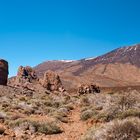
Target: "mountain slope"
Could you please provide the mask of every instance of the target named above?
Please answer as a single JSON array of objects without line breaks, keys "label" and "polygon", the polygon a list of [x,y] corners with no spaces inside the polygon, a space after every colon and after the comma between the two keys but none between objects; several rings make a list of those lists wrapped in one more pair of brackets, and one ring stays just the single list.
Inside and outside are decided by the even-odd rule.
[{"label": "mountain slope", "polygon": [[101,86],[109,87],[116,86],[139,85],[140,85],[140,46],[138,43],[137,45],[119,48],[101,56],[94,58],[89,58],[76,61],[48,61],[41,64],[35,67],[35,69],[40,76],[42,76],[45,71],[50,69],[51,70],[55,71],[61,75],[64,85],[68,88],[72,88],[77,86],[82,83],[88,83],[93,82],[100,85]]}]

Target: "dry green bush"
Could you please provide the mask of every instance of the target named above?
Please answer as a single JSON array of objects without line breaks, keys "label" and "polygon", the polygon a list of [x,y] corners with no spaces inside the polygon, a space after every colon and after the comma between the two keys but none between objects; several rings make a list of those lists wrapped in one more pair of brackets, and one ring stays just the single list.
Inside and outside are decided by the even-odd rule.
[{"label": "dry green bush", "polygon": [[58,134],[64,132],[53,122],[54,123],[50,122],[46,122],[48,123],[44,123],[40,124],[42,123],[36,125],[37,132],[42,133],[48,135],[54,134]]},{"label": "dry green bush", "polygon": [[42,133],[48,135],[62,133],[62,129],[61,131],[60,127],[58,127],[56,122],[46,122],[48,121],[44,122],[39,122],[23,119],[20,119],[16,120],[11,122],[10,121],[8,125],[12,128],[14,129],[14,128],[18,127],[22,130],[25,131],[27,130],[32,131],[29,129],[34,128],[34,132]]},{"label": "dry green bush", "polygon": [[140,138],[140,119],[138,118],[126,118],[128,119],[120,120],[116,120],[109,123],[105,124],[101,127],[97,129],[94,128],[96,127],[91,128],[87,133],[82,139],[83,140],[138,140],[136,139]]},{"label": "dry green bush", "polygon": [[140,115],[139,107],[140,99],[139,95],[140,93],[136,94],[138,93],[133,93],[133,91],[129,93],[124,93],[120,95],[117,95],[117,94],[113,96],[112,97],[104,107],[103,112],[100,114],[105,114],[106,118],[106,121],[110,121],[117,118],[121,119],[125,119],[124,118],[132,116],[137,117],[135,116],[139,117],[140,116],[139,113]]},{"label": "dry green bush", "polygon": [[81,120],[85,121],[93,117],[94,115],[95,117],[98,113],[99,112],[95,109],[91,107],[92,108],[86,108],[88,109],[84,108],[81,112],[81,115],[80,116]]},{"label": "dry green bush", "polygon": [[[140,93],[136,91],[130,91],[127,93],[124,92],[122,93],[110,95],[106,94],[90,95],[84,96],[81,101],[82,108],[87,108],[83,111],[81,111],[81,116],[82,120],[86,120],[90,118],[97,119],[95,120],[100,120],[106,122],[108,122],[114,119],[123,119],[129,117],[140,117],[140,109],[139,111],[140,105]],[[88,110],[97,110],[92,112]]]}]

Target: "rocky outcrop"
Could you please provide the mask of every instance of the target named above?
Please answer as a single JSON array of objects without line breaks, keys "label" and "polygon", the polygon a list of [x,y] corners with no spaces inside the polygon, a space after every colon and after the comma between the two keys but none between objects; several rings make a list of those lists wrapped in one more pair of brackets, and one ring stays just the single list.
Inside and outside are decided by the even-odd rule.
[{"label": "rocky outcrop", "polygon": [[7,85],[8,75],[8,62],[2,59],[0,59],[0,85]]},{"label": "rocky outcrop", "polygon": [[64,90],[63,85],[62,87],[62,83],[60,79],[59,75],[52,71],[49,71],[45,72],[43,79],[40,80],[41,85],[45,88],[50,91],[59,91],[63,92]]},{"label": "rocky outcrop", "polygon": [[27,85],[25,84],[29,83],[27,84],[32,83],[38,80],[37,76],[35,72],[30,66],[25,66],[27,67],[20,66],[18,70],[17,77],[16,75],[15,85]]},{"label": "rocky outcrop", "polygon": [[44,75],[44,77],[39,79],[37,75],[36,74],[35,70],[29,66],[23,67],[24,66],[20,66],[18,70],[17,75],[16,77],[9,80],[9,85],[16,87],[22,88],[34,91],[41,93],[47,92],[48,94],[50,90],[51,92],[55,91],[64,92],[65,90],[62,85],[62,83],[60,79],[59,75],[52,71],[47,71]]},{"label": "rocky outcrop", "polygon": [[84,84],[82,85],[78,88],[78,91],[79,95],[91,93],[100,93],[100,88],[97,86],[93,84],[85,85]]}]

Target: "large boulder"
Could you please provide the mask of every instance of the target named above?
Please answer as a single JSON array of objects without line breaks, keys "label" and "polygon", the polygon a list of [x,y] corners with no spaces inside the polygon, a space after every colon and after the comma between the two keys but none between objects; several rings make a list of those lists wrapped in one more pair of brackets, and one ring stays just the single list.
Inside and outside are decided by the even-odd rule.
[{"label": "large boulder", "polygon": [[25,66],[27,67],[20,66],[18,70],[18,71],[15,82],[16,85],[23,85],[27,83],[32,83],[36,81],[38,80],[36,79],[38,79],[36,74],[34,70],[32,70],[34,69],[29,66]]},{"label": "large boulder", "polygon": [[78,92],[81,96],[83,94],[96,93],[100,93],[100,89],[97,85],[91,84],[83,84],[78,88]]},{"label": "large boulder", "polygon": [[7,85],[8,75],[9,71],[8,73],[8,62],[2,59],[0,59],[0,85]]},{"label": "large boulder", "polygon": [[41,85],[45,88],[50,91],[59,91],[63,92],[64,90],[63,85],[62,87],[62,83],[60,79],[59,75],[52,71],[49,71],[45,72],[43,79],[40,80]]}]

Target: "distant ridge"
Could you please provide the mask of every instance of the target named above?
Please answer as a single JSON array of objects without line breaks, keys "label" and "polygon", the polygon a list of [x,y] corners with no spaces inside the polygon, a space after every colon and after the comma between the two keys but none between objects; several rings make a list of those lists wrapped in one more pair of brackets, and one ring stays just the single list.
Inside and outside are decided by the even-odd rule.
[{"label": "distant ridge", "polygon": [[79,60],[63,60],[47,61],[42,63],[38,65],[34,68],[41,77],[46,70],[52,70],[58,72],[61,76],[66,85],[71,84],[71,86],[73,86],[78,85],[75,83],[82,84],[80,83],[94,82],[102,86],[108,87],[117,86],[138,85],[140,85],[140,44],[138,44],[131,46],[127,46],[115,49],[110,52],[100,56],[96,57],[87,58]]}]

